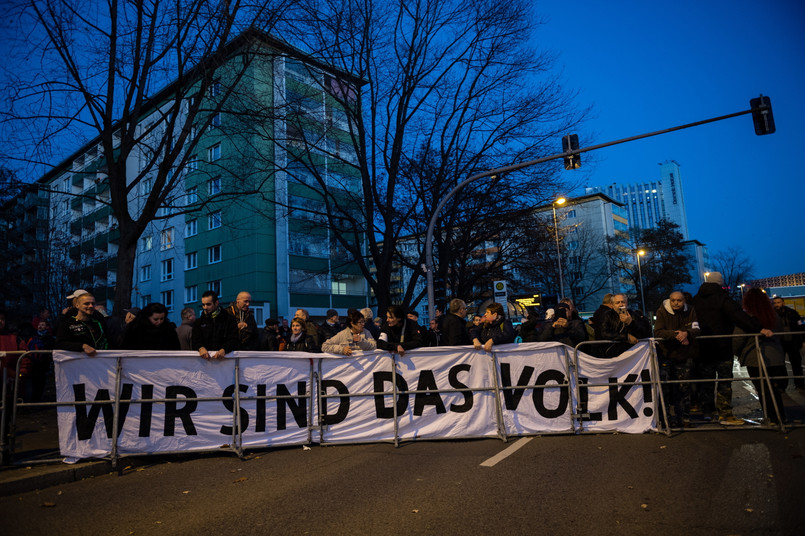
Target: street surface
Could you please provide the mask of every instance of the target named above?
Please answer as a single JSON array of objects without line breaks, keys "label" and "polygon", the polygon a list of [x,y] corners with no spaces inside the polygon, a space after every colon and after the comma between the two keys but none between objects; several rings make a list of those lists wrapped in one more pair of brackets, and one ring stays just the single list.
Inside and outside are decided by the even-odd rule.
[{"label": "street surface", "polygon": [[477,440],[409,443],[397,448],[386,444],[282,449],[249,453],[243,461],[229,454],[150,458],[151,465],[16,496],[0,498],[4,534],[134,535],[303,534],[681,534],[692,535],[805,534],[803,480],[805,476],[805,429],[799,428],[787,434],[767,430],[695,431],[678,434],[551,436],[516,439],[506,444],[498,440]]}]

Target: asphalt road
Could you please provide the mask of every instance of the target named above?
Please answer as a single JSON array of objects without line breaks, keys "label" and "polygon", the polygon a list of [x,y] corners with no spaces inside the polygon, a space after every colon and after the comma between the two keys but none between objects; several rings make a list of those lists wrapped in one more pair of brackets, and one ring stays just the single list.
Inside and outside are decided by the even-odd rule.
[{"label": "asphalt road", "polygon": [[[708,535],[805,534],[805,429],[799,428],[787,434],[767,430],[693,431],[670,437],[656,434],[632,435],[546,436],[510,441],[484,440],[407,443],[398,449],[386,444],[282,449],[250,453],[244,461],[230,455],[153,458],[153,465],[125,470],[121,477],[113,474],[1,499],[3,534],[135,535],[302,534],[663,534]],[[488,460],[504,452],[495,465]]]}]

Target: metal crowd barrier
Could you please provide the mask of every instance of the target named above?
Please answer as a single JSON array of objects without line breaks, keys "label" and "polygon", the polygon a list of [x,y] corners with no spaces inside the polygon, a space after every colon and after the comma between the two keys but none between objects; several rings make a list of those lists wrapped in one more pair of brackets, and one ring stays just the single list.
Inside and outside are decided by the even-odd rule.
[{"label": "metal crowd barrier", "polygon": [[[495,397],[498,437],[505,442],[509,438],[503,423],[503,410],[501,404],[501,383],[498,375],[499,363],[495,349],[489,355],[492,362],[494,385],[474,388],[399,391],[395,380],[398,369],[398,354],[388,354],[393,370],[391,390],[328,395],[321,390],[322,372],[321,367],[322,359],[318,359],[319,367],[314,369],[314,361],[310,359],[309,383],[311,387],[305,395],[263,395],[243,396],[239,389],[235,388],[232,397],[213,397],[183,398],[183,402],[233,401],[232,417],[233,421],[231,441],[229,445],[212,449],[195,449],[191,452],[218,452],[229,450],[240,457],[244,455],[240,409],[242,402],[251,400],[310,399],[315,387],[318,415],[323,416],[322,407],[330,398],[372,396],[391,396],[395,402],[399,394],[448,393],[472,391],[494,391]],[[23,357],[30,354],[50,354],[50,351],[5,352],[5,356],[18,355],[14,382],[8,380],[5,366],[2,372],[3,379],[0,424],[0,448],[4,464],[17,463],[14,458],[18,408],[49,407],[110,404],[114,406],[111,462],[115,468],[120,458],[118,446],[122,356],[117,357],[114,399],[64,402],[23,402],[19,400],[20,368]],[[516,436],[562,434],[601,433],[596,431],[584,431],[583,422],[589,415],[584,413],[578,378],[580,350],[593,345],[612,344],[617,341],[585,341],[572,348],[564,345],[565,368],[565,383],[546,385],[512,385],[505,388],[515,390],[571,388],[571,377],[576,377],[574,396],[576,405],[571,415],[569,428],[565,431],[537,432]],[[662,339],[650,338],[650,345],[651,380],[608,383],[586,383],[587,387],[651,385],[656,403],[658,431],[671,436],[672,429],[669,423],[668,406],[664,398],[663,385],[682,383],[703,383],[734,382],[735,378],[675,380],[661,380],[659,360],[655,345]],[[313,433],[317,430],[320,444],[327,444],[322,422],[314,422],[313,404],[309,402],[307,440],[301,444],[313,443]],[[760,376],[747,379],[764,381],[770,393],[774,388],[771,380],[782,379],[790,380],[792,375],[769,377],[764,358],[758,361]],[[696,340],[744,337],[754,337],[757,354],[762,355],[759,334],[703,336]],[[781,409],[772,396],[772,408],[777,419],[776,426],[763,425],[766,428],[776,428],[786,431]],[[131,398],[124,402],[133,404],[174,402],[176,399],[156,398]],[[764,423],[768,422],[769,403],[766,399],[766,389],[761,389],[759,394]],[[398,446],[400,441],[397,405],[393,403],[394,436],[393,445]],[[62,460],[60,456],[55,458],[23,461],[18,463],[49,463]],[[235,370],[236,386],[240,381],[240,358],[236,357]],[[135,455],[185,453],[189,451],[164,452],[154,453],[127,453],[126,456]],[[742,429],[751,426],[735,426],[729,428]],[[708,429],[728,429],[720,426]]]}]

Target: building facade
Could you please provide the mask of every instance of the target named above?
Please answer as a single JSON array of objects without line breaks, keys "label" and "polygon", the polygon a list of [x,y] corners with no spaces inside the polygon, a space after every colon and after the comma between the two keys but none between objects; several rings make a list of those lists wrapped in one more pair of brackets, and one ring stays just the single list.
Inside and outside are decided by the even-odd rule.
[{"label": "building facade", "polygon": [[[333,239],[333,227],[326,225],[320,180],[326,181],[331,196],[339,191],[360,192],[360,180],[351,176],[344,161],[355,156],[344,143],[345,117],[327,89],[354,82],[349,76],[316,64],[302,53],[273,38],[265,38],[264,49],[237,81],[235,95],[225,106],[214,107],[228,81],[212,83],[206,94],[190,97],[202,100],[201,107],[218,110],[193,137],[196,141],[184,167],[170,172],[183,174],[179,185],[141,235],[135,260],[132,305],[141,307],[150,302],[161,302],[169,308],[171,321],[179,322],[182,307],[197,307],[204,291],[214,290],[225,306],[241,291],[249,291],[259,325],[270,316],[291,318],[297,308],[307,308],[311,315],[324,317],[325,310],[367,306],[368,286]],[[73,287],[89,289],[111,311],[117,277],[118,226],[109,206],[109,188],[98,140],[84,147],[40,181],[51,191],[50,214],[55,234],[49,254],[51,263],[62,268],[60,281],[50,281],[65,297]],[[161,123],[166,113],[157,106],[142,121],[143,142],[126,163],[134,177],[151,160],[148,151],[165,133]],[[141,211],[155,182],[145,169],[146,176],[128,194],[133,213]],[[243,113],[256,110],[277,110],[269,114]]]}]

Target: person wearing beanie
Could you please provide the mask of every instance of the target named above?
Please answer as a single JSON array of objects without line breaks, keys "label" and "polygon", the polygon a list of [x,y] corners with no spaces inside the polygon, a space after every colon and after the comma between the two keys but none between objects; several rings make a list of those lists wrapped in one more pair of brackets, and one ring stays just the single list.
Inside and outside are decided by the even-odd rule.
[{"label": "person wearing beanie", "polygon": [[339,313],[334,309],[329,309],[326,313],[326,319],[319,327],[319,337],[322,342],[327,340],[333,337],[345,328],[339,323]]}]

